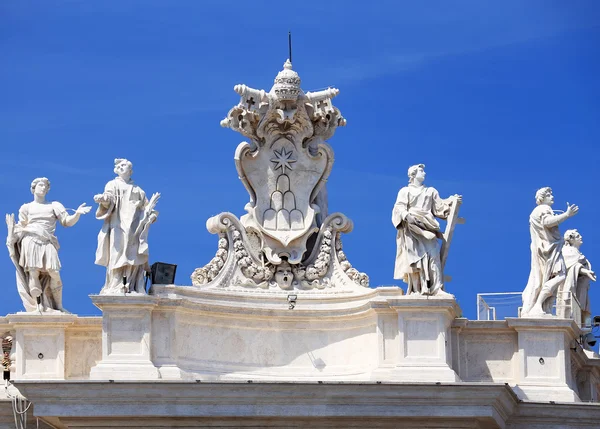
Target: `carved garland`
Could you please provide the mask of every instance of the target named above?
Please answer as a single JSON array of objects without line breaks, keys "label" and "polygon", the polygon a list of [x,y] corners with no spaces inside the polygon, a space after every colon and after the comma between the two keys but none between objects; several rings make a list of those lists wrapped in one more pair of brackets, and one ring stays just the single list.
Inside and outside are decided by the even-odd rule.
[{"label": "carved garland", "polygon": [[296,279],[300,281],[305,280],[311,282],[324,277],[327,273],[329,269],[331,256],[331,240],[333,236],[333,227],[329,227],[324,231],[318,255],[314,263],[307,266],[300,264],[292,266],[292,271]]},{"label": "carved garland", "polygon": [[243,241],[241,232],[236,228],[232,231],[234,252],[237,263],[244,275],[248,278],[253,280],[258,283],[262,283],[264,281],[269,281],[273,276],[275,270],[269,263],[264,266],[258,266],[249,255]]},{"label": "carved garland", "polygon": [[341,240],[340,233],[337,233],[335,248],[336,248],[336,254],[341,267],[347,276],[353,281],[359,285],[365,287],[369,287],[369,278],[367,274],[360,272],[354,268],[352,266],[348,260],[344,252]]},{"label": "carved garland", "polygon": [[[244,233],[238,220],[231,214],[227,213],[209,219],[207,226],[210,232],[219,232],[218,250],[210,262],[201,268],[197,268],[191,276],[193,285],[200,286],[211,282],[217,278],[227,264],[228,257],[235,257],[234,262],[244,277],[255,282],[257,286],[263,287],[274,278],[277,267],[269,263],[262,263],[251,254],[246,246]],[[336,258],[340,269],[350,280],[359,285],[365,287],[369,287],[369,276],[353,268],[343,251],[341,239],[341,232],[351,231],[351,223],[345,216],[338,214],[333,214],[326,219],[317,241],[318,245],[308,259],[314,261],[308,265],[298,264],[291,265],[291,270],[294,276],[294,280],[306,287],[314,287],[321,288],[326,287],[329,283],[326,278],[331,266],[332,258]]]},{"label": "carved garland", "polygon": [[192,284],[196,286],[202,285],[211,282],[219,273],[223,267],[228,257],[228,249],[229,245],[227,236],[224,232],[219,234],[218,249],[215,256],[204,267],[195,269],[191,276]]}]

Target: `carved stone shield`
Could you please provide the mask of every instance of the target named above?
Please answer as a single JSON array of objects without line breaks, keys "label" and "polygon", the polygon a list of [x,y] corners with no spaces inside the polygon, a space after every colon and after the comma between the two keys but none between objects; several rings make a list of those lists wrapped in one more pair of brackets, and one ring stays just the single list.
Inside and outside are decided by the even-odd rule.
[{"label": "carved stone shield", "polygon": [[322,144],[314,157],[308,149],[286,138],[281,137],[253,151],[247,143],[245,148],[238,148],[236,163],[241,177],[251,195],[253,201],[246,208],[254,222],[252,226],[256,227],[264,234],[274,239],[284,246],[301,237],[316,225],[315,217],[318,206],[311,204],[318,189],[328,176],[332,161],[330,151],[324,150]]}]

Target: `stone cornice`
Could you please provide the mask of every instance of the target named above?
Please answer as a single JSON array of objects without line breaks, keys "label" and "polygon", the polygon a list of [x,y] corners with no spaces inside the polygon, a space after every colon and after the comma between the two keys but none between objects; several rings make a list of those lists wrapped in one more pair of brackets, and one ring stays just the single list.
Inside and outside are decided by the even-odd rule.
[{"label": "stone cornice", "polygon": [[600,403],[539,403],[523,401],[517,408],[515,413],[509,422],[517,422],[525,427],[529,424],[536,427],[554,427],[558,422],[562,421],[562,427],[577,428],[597,428],[600,421]]},{"label": "stone cornice", "polygon": [[41,416],[101,418],[120,417],[226,417],[329,417],[377,417],[394,418],[475,419],[493,422],[495,427],[504,427],[504,423],[513,414],[518,403],[517,397],[507,385],[482,383],[396,383],[382,382],[346,383],[323,382],[307,383],[279,382],[227,382],[211,383],[163,381],[159,382],[35,381],[14,381],[19,390],[35,404],[36,414]]},{"label": "stone cornice", "polygon": [[[289,320],[311,319],[317,317],[321,320],[325,319],[356,318],[368,317],[374,309],[384,309],[425,304],[424,300],[420,300],[405,296],[400,288],[383,288],[383,290],[363,288],[360,293],[316,293],[309,291],[271,291],[267,292],[250,288],[247,293],[233,292],[225,290],[205,290],[195,287],[153,285],[153,295],[142,297],[118,296],[91,296],[94,303],[98,307],[117,306],[159,306],[161,310],[170,309],[180,312],[210,313],[211,317],[226,316],[240,316],[256,318],[277,316]],[[297,303],[294,310],[290,312],[287,298],[289,294],[297,295]],[[447,307],[455,306],[454,300],[434,300]],[[430,306],[434,299],[429,299]]]},{"label": "stone cornice", "polygon": [[581,330],[574,320],[570,319],[565,319],[549,316],[550,317],[530,318],[506,318],[509,327],[518,330],[538,330],[542,328],[545,330],[555,330],[553,331],[561,330],[567,332],[572,336],[577,336],[581,334]]}]

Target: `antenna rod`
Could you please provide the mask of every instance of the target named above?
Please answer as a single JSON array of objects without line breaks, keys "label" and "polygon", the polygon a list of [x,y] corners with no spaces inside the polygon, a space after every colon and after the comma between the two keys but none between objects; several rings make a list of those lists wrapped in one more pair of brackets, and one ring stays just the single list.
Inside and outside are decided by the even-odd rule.
[{"label": "antenna rod", "polygon": [[288,37],[289,55],[289,61],[292,62],[292,39],[291,32],[292,31],[288,32]]}]

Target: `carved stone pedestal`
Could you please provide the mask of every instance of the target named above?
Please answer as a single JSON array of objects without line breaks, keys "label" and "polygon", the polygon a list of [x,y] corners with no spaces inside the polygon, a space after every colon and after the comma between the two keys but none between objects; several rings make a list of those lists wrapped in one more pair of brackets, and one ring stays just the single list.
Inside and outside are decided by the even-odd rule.
[{"label": "carved stone pedestal", "polygon": [[101,362],[91,370],[90,379],[134,380],[138,379],[212,380],[331,381],[452,382],[461,381],[451,367],[450,326],[459,310],[453,297],[404,296],[398,287],[385,287],[374,289],[358,288],[352,293],[297,291],[295,308],[291,311],[285,290],[279,293],[251,291],[244,293],[155,284],[151,296],[92,296],[93,301],[103,312],[103,354]]},{"label": "carved stone pedestal", "polygon": [[383,360],[379,370],[373,372],[374,379],[384,379],[408,382],[448,382],[461,381],[457,375],[451,367],[451,357],[450,327],[459,310],[455,300],[451,297],[435,297],[412,294],[390,302],[389,308],[385,310],[386,315],[380,315],[379,329],[382,333],[381,337],[383,342]]},{"label": "carved stone pedestal", "polygon": [[15,334],[15,379],[48,379],[65,380],[65,331],[68,326],[73,324],[78,317],[70,314],[54,313],[32,313],[25,313],[8,315],[8,321],[13,327]]},{"label": "carved stone pedestal", "polygon": [[580,400],[575,390],[575,386],[571,371],[571,347],[577,347],[575,340],[581,332],[574,320],[562,319],[550,316],[542,318],[507,318],[508,325],[516,330],[518,335],[518,367],[516,392],[520,398],[535,401],[579,402]]},{"label": "carved stone pedestal", "polygon": [[152,290],[159,301],[152,314],[152,361],[159,370],[163,379],[181,379],[209,381],[238,380],[301,381],[330,381],[369,380],[369,373],[378,365],[378,355],[376,329],[376,316],[372,310],[372,300],[403,296],[398,287],[382,296],[379,290],[357,287],[355,292],[318,291],[295,291],[296,305],[291,310],[287,291],[269,292],[252,290],[237,292],[213,289],[204,291],[191,287],[154,285]]},{"label": "carved stone pedestal", "polygon": [[94,295],[90,297],[96,306],[102,310],[103,314],[102,341],[102,359],[96,366],[91,369],[90,380],[144,380],[160,378],[157,368],[152,364],[150,351],[152,311],[156,304],[156,298],[147,295],[123,296]]}]

